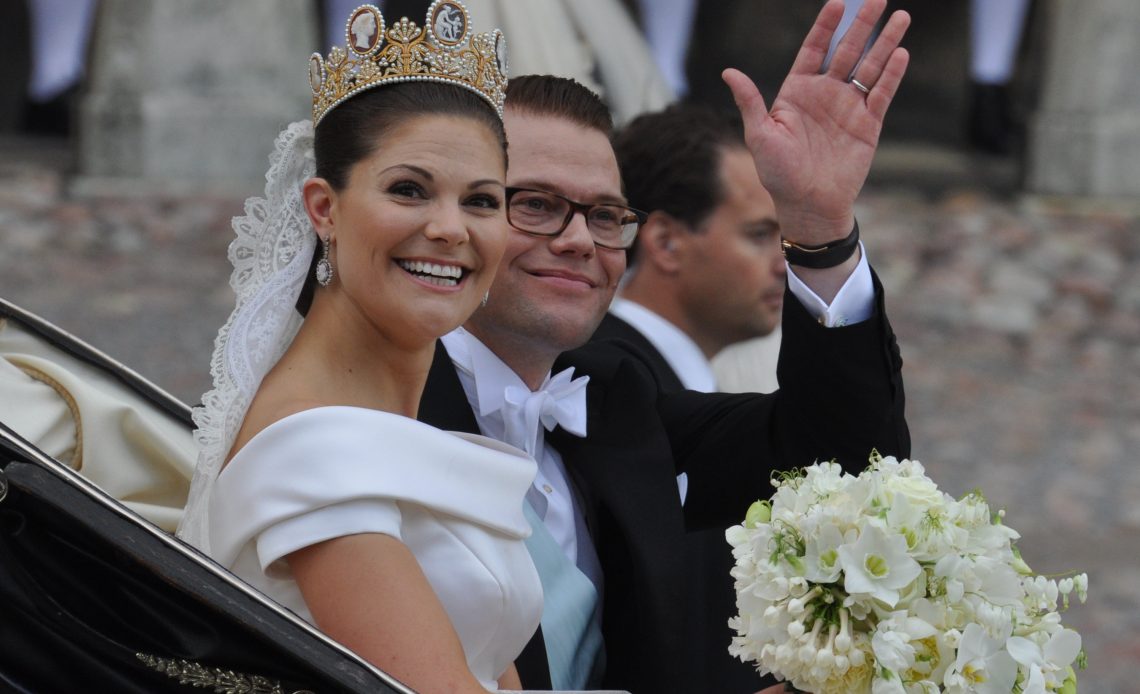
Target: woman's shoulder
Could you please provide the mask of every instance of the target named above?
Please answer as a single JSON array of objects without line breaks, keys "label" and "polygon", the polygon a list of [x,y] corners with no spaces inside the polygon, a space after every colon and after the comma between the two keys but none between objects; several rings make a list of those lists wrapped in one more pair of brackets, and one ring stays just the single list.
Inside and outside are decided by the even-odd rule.
[{"label": "woman's shoulder", "polygon": [[303,412],[322,408],[326,404],[314,401],[293,399],[287,400],[271,400],[259,393],[250,405],[244,417],[240,428],[226,458],[227,462],[250,441],[267,428]]},{"label": "woman's shoulder", "polygon": [[293,446],[304,441],[321,441],[323,445],[340,448],[376,441],[395,436],[404,441],[430,439],[443,445],[460,440],[440,430],[405,416],[379,410],[354,406],[295,403],[288,407],[268,410],[249,417],[243,425],[243,434],[249,431],[248,435],[238,437],[231,460],[238,459],[248,448],[263,449],[267,447]]},{"label": "woman's shoulder", "polygon": [[227,467],[280,467],[290,460],[299,460],[306,464],[320,463],[321,468],[351,470],[364,466],[373,469],[413,466],[418,475],[431,476],[434,472],[446,476],[456,467],[509,476],[533,476],[534,461],[520,450],[486,437],[458,432],[448,432],[405,416],[375,409],[341,405],[320,405],[282,414],[253,433],[233,455]]},{"label": "woman's shoulder", "polygon": [[529,528],[521,514],[521,502],[536,473],[536,463],[522,452],[485,439],[453,434],[396,414],[353,406],[322,406],[299,411],[274,421],[251,437],[221,472],[215,489],[211,524],[216,528],[241,527],[241,537],[276,520],[351,501],[371,499],[408,502],[522,537]]}]

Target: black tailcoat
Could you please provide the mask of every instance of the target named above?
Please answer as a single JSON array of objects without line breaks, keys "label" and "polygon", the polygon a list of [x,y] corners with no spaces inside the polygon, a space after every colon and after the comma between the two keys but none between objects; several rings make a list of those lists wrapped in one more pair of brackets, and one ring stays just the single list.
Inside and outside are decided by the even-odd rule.
[{"label": "black tailcoat", "polygon": [[[546,439],[559,451],[579,497],[604,573],[603,633],[606,651],[605,688],[625,689],[635,693],[684,692],[691,680],[691,652],[706,648],[703,635],[686,633],[689,572],[681,541],[687,530],[718,528],[740,522],[751,502],[771,495],[770,473],[833,458],[855,473],[864,467],[872,448],[885,455],[909,456],[910,440],[905,421],[901,358],[884,310],[881,285],[875,277],[875,315],[860,324],[830,329],[819,325],[790,292],[786,292],[778,376],[782,388],[774,394],[709,394],[675,390],[660,379],[642,349],[622,339],[600,338],[560,357],[554,371],[573,365],[577,375],[587,375],[588,436],[580,439],[555,428]],[[421,402],[420,419],[441,428],[479,432],[452,364],[440,345]],[[517,661],[526,688],[548,687],[543,650],[532,643]],[[688,496],[683,509],[679,502],[676,474],[688,473]]]},{"label": "black tailcoat", "polygon": [[[706,691],[721,694],[750,694],[777,681],[771,675],[760,678],[752,664],[743,662],[729,654],[728,646],[734,633],[728,626],[728,619],[736,614],[735,591],[730,571],[734,564],[731,548],[725,540],[724,527],[718,526],[710,529],[690,531],[677,539],[677,552],[684,556],[687,584],[683,601],[676,607],[684,612],[684,635],[688,647],[682,676],[677,691],[690,692]],[[639,350],[662,390],[683,390],[684,386],[679,376],[658,349],[636,328],[613,314],[606,315],[591,341],[620,340]]]}]

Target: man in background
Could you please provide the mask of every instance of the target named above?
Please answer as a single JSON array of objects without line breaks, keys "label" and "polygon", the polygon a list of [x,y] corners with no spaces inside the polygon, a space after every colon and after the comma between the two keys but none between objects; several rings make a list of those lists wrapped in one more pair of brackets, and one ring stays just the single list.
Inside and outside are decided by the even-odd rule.
[{"label": "man in background", "polygon": [[710,360],[728,345],[772,333],[780,324],[786,269],[780,246],[779,226],[772,197],[761,184],[744,139],[740,117],[695,106],[679,105],[637,118],[613,139],[629,203],[649,213],[630,255],[630,267],[619,296],[600,328],[604,332],[626,326],[636,329],[636,337],[655,350],[670,372],[666,379],[688,389],[708,392],[718,390]]},{"label": "man in background", "polygon": [[[663,111],[638,117],[612,140],[630,204],[649,213],[630,255],[630,267],[620,293],[595,335],[595,339],[624,339],[640,350],[663,387],[709,392],[720,390],[710,360],[728,345],[772,333],[780,324],[786,273],[773,198],[760,183],[753,158],[746,146],[740,116],[695,106],[675,105]],[[713,692],[753,692],[757,683],[754,668],[731,657],[727,650],[732,634],[726,623],[735,612],[735,595],[729,571],[734,562],[722,528],[712,528],[683,537],[689,585],[683,607],[687,632],[693,636],[693,673]],[[687,492],[687,476],[683,474],[677,480],[682,503]]]}]

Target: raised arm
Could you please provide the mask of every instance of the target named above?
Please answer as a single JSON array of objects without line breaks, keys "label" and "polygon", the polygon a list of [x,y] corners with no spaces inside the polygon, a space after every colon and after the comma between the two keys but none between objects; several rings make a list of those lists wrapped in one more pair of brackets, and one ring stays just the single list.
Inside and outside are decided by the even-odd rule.
[{"label": "raised arm", "polygon": [[[864,57],[862,52],[886,6],[886,0],[866,0],[824,71],[823,66],[830,42],[843,14],[843,0],[828,0],[811,28],[770,110],[753,82],[741,72],[730,68],[722,74],[743,116],[746,140],[762,182],[773,198],[784,239],[802,246],[819,246],[845,239],[853,228],[855,201],[867,177],[878,142],[884,118],[904,74],[909,58],[907,51],[899,45],[911,20],[904,10],[892,14]],[[855,267],[860,257],[858,253],[842,265],[824,269],[797,268],[795,273],[828,303]]]}]

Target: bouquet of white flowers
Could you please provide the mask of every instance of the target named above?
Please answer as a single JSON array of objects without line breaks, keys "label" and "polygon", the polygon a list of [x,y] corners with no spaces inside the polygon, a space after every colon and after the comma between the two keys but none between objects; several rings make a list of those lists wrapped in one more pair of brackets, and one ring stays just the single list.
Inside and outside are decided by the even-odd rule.
[{"label": "bouquet of white flowers", "polygon": [[1012,543],[1020,535],[991,514],[985,499],[977,491],[957,500],[940,491],[918,462],[873,456],[867,469],[856,477],[845,473],[836,463],[819,463],[773,480],[776,491],[771,501],[759,501],[749,509],[744,524],[726,530],[737,563],[733,569],[739,614],[728,622],[736,632],[729,653],[804,690],[818,694],[965,694],[1036,694],[1077,692],[1074,665],[1085,666],[1080,636],[1060,623],[1058,597],[1065,609],[1074,589],[1082,602],[1086,599],[1087,575],[1081,574],[1057,580],[1033,574]]}]

